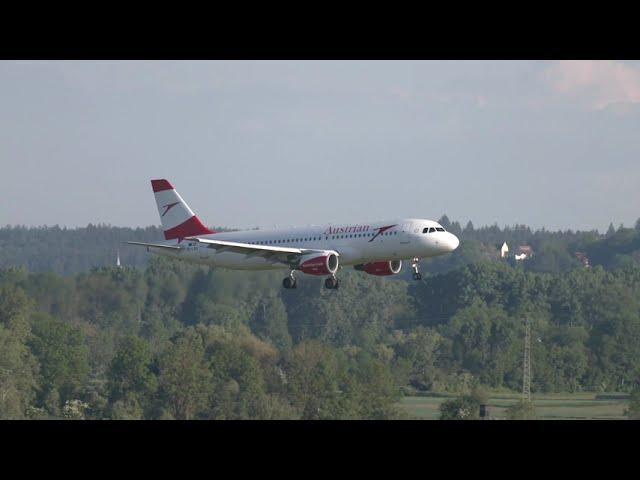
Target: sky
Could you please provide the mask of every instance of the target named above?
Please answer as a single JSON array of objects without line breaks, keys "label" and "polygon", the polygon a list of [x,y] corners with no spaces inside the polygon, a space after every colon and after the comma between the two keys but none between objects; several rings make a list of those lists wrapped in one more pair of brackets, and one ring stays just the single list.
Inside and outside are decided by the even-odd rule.
[{"label": "sky", "polygon": [[610,222],[632,226],[640,214],[640,61],[101,61],[0,61],[0,175],[4,188],[0,225],[57,225],[71,227],[102,223],[117,226],[158,225],[159,221],[149,179],[168,178],[199,217],[210,226],[244,228],[369,221],[407,217],[438,219],[443,214],[464,224],[470,219],[476,226],[526,224],[534,228],[605,231]]}]

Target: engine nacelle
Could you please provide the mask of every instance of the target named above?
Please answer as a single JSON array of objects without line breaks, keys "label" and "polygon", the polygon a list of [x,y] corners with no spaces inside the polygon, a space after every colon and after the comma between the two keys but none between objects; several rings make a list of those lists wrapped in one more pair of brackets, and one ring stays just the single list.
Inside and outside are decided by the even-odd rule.
[{"label": "engine nacelle", "polygon": [[333,275],[337,271],[339,263],[338,255],[334,253],[326,253],[310,255],[308,259],[303,259],[298,269],[306,274],[317,275]]},{"label": "engine nacelle", "polygon": [[382,276],[393,275],[397,274],[401,271],[402,265],[402,260],[390,260],[392,261],[373,262],[371,263],[355,265],[354,269],[362,271],[372,275]]}]

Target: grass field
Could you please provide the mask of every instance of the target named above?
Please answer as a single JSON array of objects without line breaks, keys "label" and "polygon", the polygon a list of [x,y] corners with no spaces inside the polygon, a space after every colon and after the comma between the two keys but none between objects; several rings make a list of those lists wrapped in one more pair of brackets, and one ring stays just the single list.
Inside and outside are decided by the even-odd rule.
[{"label": "grass field", "polygon": [[[537,418],[542,420],[571,419],[625,419],[624,411],[627,406],[627,399],[623,397],[615,398],[598,399],[594,393],[579,393],[577,394],[564,394],[534,395],[533,400]],[[439,405],[448,397],[406,396],[401,400],[400,405],[412,418],[421,419],[439,419]],[[489,414],[492,419],[506,419],[506,409],[518,401],[520,395],[499,393],[491,396],[488,403]]]}]

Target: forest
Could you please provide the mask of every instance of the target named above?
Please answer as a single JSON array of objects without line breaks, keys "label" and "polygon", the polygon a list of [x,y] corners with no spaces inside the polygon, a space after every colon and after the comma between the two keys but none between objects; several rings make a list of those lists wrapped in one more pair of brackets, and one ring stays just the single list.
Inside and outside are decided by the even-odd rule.
[{"label": "forest", "polygon": [[[395,278],[379,278],[346,267],[340,271],[341,289],[325,290],[320,277],[301,276],[298,290],[281,289],[282,272],[235,272],[195,266],[149,255],[143,250],[121,244],[128,240],[148,241],[162,238],[158,227],[132,229],[91,225],[82,229],[9,227],[0,229],[0,418],[173,419],[406,419],[397,402],[406,391],[466,394],[478,388],[516,392],[521,387],[524,322],[529,319],[532,331],[532,392],[637,392],[640,378],[640,220],[634,228],[610,228],[606,233],[533,231],[526,226],[474,228],[470,221],[464,228],[444,217],[439,221],[462,239],[460,248],[451,255],[423,262],[424,281],[411,281],[406,268]],[[535,254],[525,262],[499,258],[499,247],[505,240],[511,245],[531,245]],[[574,256],[579,250],[590,258],[588,269]],[[123,267],[114,266],[118,253]]]}]

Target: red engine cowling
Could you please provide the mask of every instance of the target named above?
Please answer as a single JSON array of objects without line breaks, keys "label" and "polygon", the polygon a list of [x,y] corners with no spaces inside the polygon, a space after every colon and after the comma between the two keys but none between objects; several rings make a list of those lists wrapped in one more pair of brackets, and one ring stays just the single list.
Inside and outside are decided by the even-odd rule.
[{"label": "red engine cowling", "polygon": [[335,253],[328,253],[326,254],[319,254],[303,261],[299,266],[299,270],[306,274],[317,275],[324,275],[333,274],[337,271],[339,262],[338,257]]},{"label": "red engine cowling", "polygon": [[401,271],[402,265],[402,260],[392,260],[390,261],[375,262],[353,266],[356,270],[360,270],[372,275],[382,276],[393,275],[397,274]]}]

